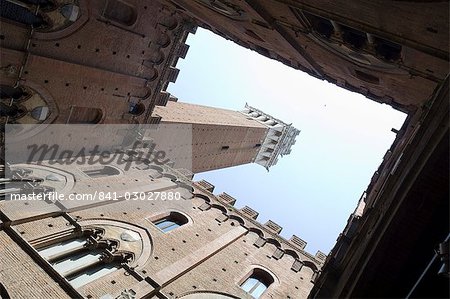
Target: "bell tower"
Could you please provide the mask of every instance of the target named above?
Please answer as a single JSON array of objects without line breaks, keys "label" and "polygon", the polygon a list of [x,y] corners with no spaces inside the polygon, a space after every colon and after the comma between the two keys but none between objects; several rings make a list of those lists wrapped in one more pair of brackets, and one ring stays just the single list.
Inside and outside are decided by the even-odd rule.
[{"label": "bell tower", "polygon": [[[192,161],[192,172],[196,173],[254,162],[261,165],[267,169],[277,163],[279,157],[290,153],[292,146],[295,142],[295,137],[299,134],[299,130],[257,109],[247,105],[243,111],[235,111],[224,109],[178,102],[169,101],[166,106],[156,106],[152,116],[161,118],[160,125],[176,125],[191,126],[192,138],[192,143],[186,146],[186,151],[177,151],[177,157],[169,157],[175,162],[175,168],[181,167],[190,168],[184,161],[188,160]],[[158,135],[153,138],[160,148],[170,149],[177,143],[166,135]],[[191,155],[191,157],[180,157],[184,155]]]}]

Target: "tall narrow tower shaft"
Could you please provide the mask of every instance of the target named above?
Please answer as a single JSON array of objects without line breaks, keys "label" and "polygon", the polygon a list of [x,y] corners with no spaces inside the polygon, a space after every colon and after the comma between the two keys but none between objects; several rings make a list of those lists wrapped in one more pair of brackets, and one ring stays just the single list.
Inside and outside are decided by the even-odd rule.
[{"label": "tall narrow tower shaft", "polygon": [[[192,144],[185,145],[192,148],[186,152],[192,154],[192,172],[196,173],[255,162],[267,168],[276,164],[279,155],[289,154],[291,145],[295,142],[295,137],[298,131],[292,127],[250,106],[246,106],[246,110],[242,112],[185,103],[169,101],[166,106],[156,106],[152,116],[161,117],[161,125],[180,125],[192,126]],[[169,136],[165,136],[156,142],[169,149],[173,141]],[[190,157],[179,157],[175,159],[182,160]],[[176,163],[181,161],[173,161]]]}]

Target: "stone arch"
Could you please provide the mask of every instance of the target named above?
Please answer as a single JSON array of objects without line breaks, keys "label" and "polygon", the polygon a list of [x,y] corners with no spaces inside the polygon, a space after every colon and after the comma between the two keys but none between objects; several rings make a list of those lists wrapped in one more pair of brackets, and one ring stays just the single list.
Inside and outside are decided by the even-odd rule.
[{"label": "stone arch", "polygon": [[195,198],[196,197],[203,199],[204,200],[206,201],[204,202],[210,203],[211,201],[211,199],[207,196],[199,193],[195,193],[193,194]]},{"label": "stone arch", "polygon": [[174,190],[174,192],[176,192],[180,194],[184,199],[191,199],[194,197],[192,191],[193,193],[193,189],[192,186],[180,181],[175,181],[175,183],[177,186]]},{"label": "stone arch", "polygon": [[257,234],[259,237],[264,238],[264,235],[263,231],[255,227],[252,227],[248,228],[249,233],[250,232],[253,232]]},{"label": "stone arch", "polygon": [[309,268],[314,271],[318,271],[318,268],[316,264],[312,262],[307,260],[303,260],[302,263],[305,265],[303,266]]},{"label": "stone arch", "polygon": [[281,243],[277,240],[269,237],[269,238],[266,239],[266,241],[267,243],[275,245],[277,248],[281,248]]},{"label": "stone arch", "polygon": [[229,215],[229,218],[232,220],[236,220],[240,225],[245,226],[245,222],[244,219],[236,215]]},{"label": "stone arch", "polygon": [[[157,79],[159,75],[158,69],[149,64],[145,65],[142,65],[145,67],[144,76],[148,81],[149,82],[151,82]],[[149,90],[149,95],[144,97],[144,99],[145,99],[149,98],[151,94],[151,90]]]},{"label": "stone arch", "polygon": [[56,191],[60,193],[67,193],[72,190],[75,185],[75,175],[71,172],[66,172],[65,170],[55,167],[45,165],[31,164],[12,164],[11,167],[11,171],[25,169],[31,173],[24,175],[27,176],[33,173],[33,176],[37,176],[43,179],[47,179],[49,175],[53,174],[61,177],[61,187],[56,187]]},{"label": "stone arch", "polygon": [[163,26],[169,30],[174,30],[178,25],[178,20],[174,17],[170,15],[164,15],[160,17],[159,24]]},{"label": "stone arch", "polygon": [[219,210],[225,215],[227,215],[227,211],[228,212],[226,208],[224,206],[217,204],[213,204],[210,206],[213,206],[211,207]]},{"label": "stone arch", "polygon": [[21,81],[20,85],[16,86],[1,84],[0,87],[0,97],[3,99],[12,99],[13,106],[20,107],[25,110],[25,113],[16,118],[20,124],[21,122],[21,118],[25,117],[22,121],[28,124],[39,124],[50,123],[54,121],[59,113],[56,103],[50,94],[42,87],[30,81]]},{"label": "stone arch", "polygon": [[284,249],[285,253],[285,255],[287,255],[291,256],[295,259],[299,259],[299,255],[294,250],[288,249]]},{"label": "stone arch", "polygon": [[166,33],[161,31],[158,35],[156,39],[155,43],[162,48],[166,48],[169,45],[171,41],[169,35]]},{"label": "stone arch", "polygon": [[317,274],[317,270],[315,270],[312,268],[304,264],[303,265],[298,273],[305,279],[310,280],[312,281],[315,275],[316,272]]},{"label": "stone arch", "polygon": [[153,67],[154,65],[158,65],[162,63],[164,61],[165,57],[164,53],[160,50],[158,49],[154,51],[144,60],[143,65],[149,67]]}]

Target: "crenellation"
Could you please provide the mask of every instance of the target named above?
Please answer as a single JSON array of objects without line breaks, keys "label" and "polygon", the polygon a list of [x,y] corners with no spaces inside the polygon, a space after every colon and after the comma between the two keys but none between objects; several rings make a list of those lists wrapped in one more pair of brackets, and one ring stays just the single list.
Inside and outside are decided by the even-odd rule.
[{"label": "crenellation", "polygon": [[[3,96],[1,123],[37,124],[39,129],[51,124],[187,124],[193,134],[186,146],[193,153],[182,157],[193,162],[180,168],[173,159],[166,165],[138,164],[136,155],[128,151],[127,161],[135,163],[130,170],[118,165],[70,165],[45,163],[14,167],[13,172],[27,178],[41,178],[29,186],[19,182],[20,192],[44,194],[54,190],[68,196],[102,194],[114,194],[117,199],[18,201],[4,200],[15,192],[4,187],[0,202],[0,249],[0,297],[23,298],[230,298],[256,298],[244,285],[250,277],[265,285],[264,298],[402,297],[418,279],[410,273],[421,273],[435,247],[448,232],[448,141],[448,41],[448,2],[444,1],[387,4],[376,0],[349,5],[346,1],[163,0],[51,1],[8,1],[3,1],[0,33],[1,61],[0,80]],[[226,193],[213,196],[214,186],[206,181],[192,183],[193,173],[256,162],[268,168],[276,163],[279,156],[288,155],[300,130],[248,105],[243,112],[183,103],[167,92],[167,86],[178,78],[177,61],[186,57],[189,47],[186,43],[188,35],[201,26],[260,54],[409,114],[396,139],[377,170],[329,256],[320,251],[313,255],[305,251],[306,242],[293,234],[289,241],[280,236],[281,226],[270,220],[263,224],[257,222],[258,212],[246,206],[240,209],[234,207],[236,199]],[[408,297],[442,297],[436,280],[442,278],[431,270]],[[92,140],[107,148],[118,149],[118,140],[103,140],[104,130]],[[394,238],[396,249],[389,255],[382,254]],[[163,195],[146,200],[131,196]],[[235,142],[241,142],[245,149],[236,150]],[[19,100],[28,111],[17,109]],[[79,140],[73,138],[73,147],[77,149]],[[83,266],[73,268],[68,260]],[[430,200],[423,201],[423,194],[428,194]],[[423,289],[437,293],[424,294]],[[7,187],[10,181],[1,181]],[[432,226],[434,234],[427,233]]]},{"label": "crenellation", "polygon": [[308,243],[295,235],[291,235],[293,236],[288,240],[291,242],[296,246],[297,246],[301,249],[304,249],[306,246],[307,244]]},{"label": "crenellation", "polygon": [[271,220],[269,220],[263,225],[265,226],[276,233],[276,234],[280,234],[282,230],[282,227],[278,225],[278,224]]},{"label": "crenellation", "polygon": [[179,74],[179,72],[180,70],[176,68],[172,67],[170,67],[169,70],[167,77],[167,80],[170,82],[174,83],[176,80]]},{"label": "crenellation", "polygon": [[315,257],[323,263],[324,263],[327,257],[328,256],[319,250],[315,255]]},{"label": "crenellation", "polygon": [[171,96],[171,94],[169,92],[165,91],[161,91],[159,97],[158,97],[156,102],[155,105],[160,106],[165,106],[169,100]]},{"label": "crenellation", "polygon": [[256,220],[259,214],[258,212],[247,206],[243,206],[239,211],[243,213],[247,216],[254,220]]},{"label": "crenellation", "polygon": [[228,204],[232,206],[236,203],[236,199],[228,194],[224,192],[223,192],[216,197],[220,198],[218,199],[221,200],[225,201]]},{"label": "crenellation", "polygon": [[194,182],[198,185],[199,185],[207,191],[211,193],[214,191],[215,186],[210,183],[209,182],[205,180],[200,180],[202,181]]},{"label": "crenellation", "polygon": [[[259,231],[259,239],[255,241],[255,246],[262,247],[269,239],[269,243],[280,244],[276,246],[281,250],[289,252],[293,250],[299,252],[303,257],[309,261],[314,261],[317,265],[321,263],[320,259],[304,250],[307,243],[293,234],[290,240],[286,240],[273,229],[266,225],[267,223],[263,225],[257,221],[252,217],[253,213],[250,215],[242,211],[243,208],[237,209],[232,205],[226,202],[224,202],[229,211],[223,211],[224,214],[230,219],[236,219],[242,225],[249,228],[251,230],[255,230]],[[216,199],[219,203],[224,201],[222,199],[224,192],[218,195],[213,195],[210,191],[205,190],[203,191],[209,193],[208,200],[200,205],[198,208],[205,211],[210,209],[212,206],[216,206],[211,202]],[[243,217],[248,218],[245,220],[239,219],[238,217]],[[239,213],[238,216],[232,213]],[[272,221],[277,227],[279,226]],[[298,256],[297,252],[294,256]],[[248,207],[243,207],[253,210]],[[199,186],[203,188],[205,187]],[[223,208],[219,209],[223,210]]]},{"label": "crenellation", "polygon": [[[228,292],[246,298],[239,285],[228,280],[227,275],[243,277],[242,264],[251,269],[251,265],[260,260],[264,260],[264,266],[288,281],[288,274],[296,258],[300,258],[313,269],[316,262],[311,262],[308,255],[301,251],[295,253],[289,248],[289,243],[265,225],[257,223],[251,216],[241,212],[208,191],[212,185],[207,182],[194,184],[194,188],[183,182],[188,179],[178,170],[171,169],[166,165],[123,169],[117,164],[118,171],[101,178],[93,178],[87,175],[82,176],[83,171],[90,170],[83,166],[73,165],[65,171],[74,173],[81,179],[73,180],[72,194],[87,192],[92,184],[103,190],[107,183],[111,192],[121,192],[121,186],[126,182],[127,190],[148,191],[185,189],[193,194],[192,199],[183,195],[183,200],[177,201],[105,201],[100,205],[96,203],[63,203],[62,207],[70,213],[63,217],[48,218],[46,214],[41,215],[39,219],[24,219],[21,224],[14,224],[14,229],[24,240],[28,240],[39,252],[57,240],[68,240],[75,235],[80,236],[98,231],[100,239],[95,242],[110,238],[121,241],[118,245],[133,251],[135,258],[130,265],[116,270],[107,276],[98,278],[86,286],[77,287],[75,292],[79,292],[84,296],[98,296],[103,293],[117,295],[128,285],[137,285],[136,278],[149,276],[148,281],[155,281],[169,292],[180,295],[190,287],[190,278],[193,273],[202,273],[204,267],[220,267],[203,278],[210,280],[214,277],[225,280],[217,286],[222,290],[226,279]],[[172,232],[166,232],[156,225],[158,219],[175,213],[187,218],[186,223]],[[40,166],[29,166],[28,175],[49,177],[54,172],[63,177],[67,175],[56,169],[64,165],[49,167],[44,163]],[[128,245],[124,240],[136,238],[142,236],[145,246]],[[247,235],[256,232],[257,236],[254,242],[246,244]],[[148,288],[133,288],[133,292],[154,292]],[[128,152],[132,163],[138,163],[135,152]],[[240,244],[252,245],[245,248],[250,254],[245,258]],[[141,234],[146,231],[152,236],[152,242]],[[272,294],[283,294],[283,290],[271,289]],[[208,285],[202,280],[195,280],[197,285]],[[55,187],[66,180],[54,181]],[[232,264],[226,263],[227,259],[236,260]],[[174,276],[180,276],[179,280],[171,281]],[[145,259],[152,259],[144,264]],[[24,208],[21,213],[27,213]],[[301,286],[307,289],[309,285]]]},{"label": "crenellation", "polygon": [[172,95],[170,95],[169,100],[170,101],[174,102],[178,102],[178,98]]},{"label": "crenellation", "polygon": [[[306,242],[295,236],[293,236],[297,242],[293,242],[292,239],[288,241],[266,225],[263,225],[255,220],[252,216],[242,212],[242,209],[237,209],[232,205],[225,203],[228,208],[228,212],[225,214],[230,220],[237,219],[240,224],[254,231],[259,231],[259,237],[254,244],[258,247],[262,247],[269,239],[269,243],[280,244],[276,246],[284,252],[300,252],[294,256],[300,255],[306,260],[318,265],[322,262],[317,257],[303,250],[306,248]],[[212,200],[216,200],[219,202],[223,202],[220,197],[223,193],[218,195],[214,195],[205,190],[207,192],[211,194],[208,197],[208,201],[201,204],[200,209],[205,211],[211,208],[211,204]],[[240,220],[236,217],[244,217],[248,220]],[[240,216],[233,215],[233,212],[237,212]]]}]

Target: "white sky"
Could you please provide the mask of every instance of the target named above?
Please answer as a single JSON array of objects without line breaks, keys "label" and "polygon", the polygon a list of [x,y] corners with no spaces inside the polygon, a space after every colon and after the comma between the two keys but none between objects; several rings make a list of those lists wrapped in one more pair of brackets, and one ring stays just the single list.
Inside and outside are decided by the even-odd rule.
[{"label": "white sky", "polygon": [[187,42],[191,46],[186,59],[179,61],[177,66],[181,71],[176,83],[169,86],[169,90],[179,101],[237,110],[242,110],[246,102],[255,107],[287,123],[291,123],[301,131],[290,155],[283,157],[268,173],[262,166],[251,164],[198,174],[196,180],[205,179],[216,186],[215,193],[225,191],[237,199],[236,207],[247,205],[260,212],[258,221],[265,223],[269,218],[283,227],[281,235],[289,239],[293,233],[308,242],[306,250],[313,254],[318,250],[328,253],[368,184],[371,177],[380,164],[385,153],[395,138],[390,128],[399,129],[407,116],[387,105],[379,104],[364,97],[319,80],[230,42],[208,31],[198,28],[196,35],[190,35]]}]

